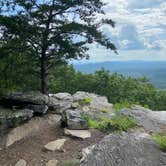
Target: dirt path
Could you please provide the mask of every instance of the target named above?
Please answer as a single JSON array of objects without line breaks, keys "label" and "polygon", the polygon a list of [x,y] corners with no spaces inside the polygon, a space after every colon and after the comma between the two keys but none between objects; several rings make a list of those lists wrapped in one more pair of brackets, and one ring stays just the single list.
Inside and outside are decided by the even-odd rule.
[{"label": "dirt path", "polygon": [[22,140],[12,145],[8,148],[0,151],[0,166],[14,166],[16,162],[20,159],[23,159],[27,161],[28,166],[45,166],[47,161],[50,160],[55,159],[59,161],[59,163],[62,163],[62,161],[70,159],[79,159],[81,155],[81,150],[86,147],[90,145],[92,145],[96,143],[104,137],[104,134],[96,130],[91,130],[92,136],[93,137],[83,140],[77,139],[75,138],[67,137],[68,140],[66,142],[64,146],[64,151],[54,152],[47,151],[42,147],[49,142],[57,139],[66,137],[63,133],[63,129],[61,129],[59,125],[54,127],[49,127],[44,128],[39,132],[32,136],[29,136]]}]

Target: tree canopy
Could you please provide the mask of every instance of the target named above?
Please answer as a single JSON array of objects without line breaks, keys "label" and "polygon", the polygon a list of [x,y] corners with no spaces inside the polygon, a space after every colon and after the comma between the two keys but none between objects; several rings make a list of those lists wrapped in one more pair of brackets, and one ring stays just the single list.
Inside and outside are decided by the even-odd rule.
[{"label": "tree canopy", "polygon": [[114,27],[115,23],[110,19],[104,19],[104,14],[103,7],[105,4],[100,0],[47,0],[43,1],[39,0],[4,0],[0,5],[0,30],[1,34],[0,39],[0,45],[1,59],[7,56],[11,56],[28,57],[36,66],[36,71],[40,78],[41,82],[41,93],[47,93],[47,76],[51,68],[58,64],[66,63],[69,59],[77,59],[88,58],[89,56],[87,52],[88,50],[88,44],[98,43],[107,48],[115,51],[116,53],[116,48],[112,42],[102,33],[100,27],[104,24]]}]

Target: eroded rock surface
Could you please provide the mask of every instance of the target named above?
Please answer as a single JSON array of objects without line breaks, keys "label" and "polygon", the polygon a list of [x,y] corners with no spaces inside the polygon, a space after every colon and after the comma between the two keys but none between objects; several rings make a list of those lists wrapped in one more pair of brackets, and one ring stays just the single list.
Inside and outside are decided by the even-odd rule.
[{"label": "eroded rock surface", "polygon": [[6,136],[6,143],[5,143],[7,147],[24,138],[35,133],[41,129],[42,128],[46,126],[50,126],[59,125],[57,124],[61,122],[60,121],[61,117],[58,115],[47,115],[49,116],[41,117],[37,117],[29,121],[29,122],[19,126],[11,130]]},{"label": "eroded rock surface", "polygon": [[96,145],[95,146],[89,154],[85,158],[80,165],[81,166],[162,166],[166,165],[166,153],[162,152],[157,144],[153,141],[152,140],[150,135],[146,133],[136,133],[138,132],[130,134],[126,133],[124,133],[121,135],[110,135],[106,137]]},{"label": "eroded rock surface", "polygon": [[162,132],[166,133],[166,111],[152,111],[139,106],[134,106],[130,109],[123,109],[121,112],[121,114],[132,117],[132,118],[136,119],[137,123],[141,126],[148,132],[160,133]]}]

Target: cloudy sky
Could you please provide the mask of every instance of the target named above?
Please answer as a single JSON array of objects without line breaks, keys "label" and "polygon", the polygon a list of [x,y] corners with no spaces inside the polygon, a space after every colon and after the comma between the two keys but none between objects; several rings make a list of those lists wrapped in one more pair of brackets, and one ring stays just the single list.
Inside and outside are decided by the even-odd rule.
[{"label": "cloudy sky", "polygon": [[106,15],[105,17],[113,19],[116,23],[115,29],[113,29],[108,26],[101,27],[106,35],[108,35],[115,44],[118,50],[119,55],[115,55],[112,51],[109,51],[99,45],[91,46],[92,47],[89,52],[91,56],[90,60],[95,61],[130,60],[166,60],[166,1],[164,0],[116,0],[110,1],[112,0],[104,0],[102,1],[107,2],[107,6],[105,7]]}]

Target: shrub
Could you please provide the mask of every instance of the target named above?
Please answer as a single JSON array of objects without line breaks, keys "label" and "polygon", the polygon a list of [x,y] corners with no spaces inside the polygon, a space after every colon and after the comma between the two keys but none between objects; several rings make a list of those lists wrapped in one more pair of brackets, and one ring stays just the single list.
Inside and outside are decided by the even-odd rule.
[{"label": "shrub", "polygon": [[122,101],[124,102],[116,103],[114,104],[113,107],[115,110],[116,111],[118,111],[124,108],[130,108],[131,106],[132,105],[128,102],[126,101]]},{"label": "shrub", "polygon": [[89,115],[84,113],[83,116],[83,117],[86,121],[88,126],[96,129],[99,129],[99,121],[98,123],[95,119],[94,121],[92,118],[91,119]]},{"label": "shrub", "polygon": [[161,149],[165,151],[166,151],[166,135],[162,134],[153,134],[152,137],[153,140],[158,143]]},{"label": "shrub", "polygon": [[124,116],[116,116],[112,119],[111,120],[111,125],[114,126],[115,129],[121,131],[126,131],[130,128],[136,127],[137,125],[136,121],[135,120],[135,119]]},{"label": "shrub", "polygon": [[131,118],[124,116],[117,115],[111,119],[112,118],[104,117],[100,117],[102,118],[98,121],[94,120],[93,119],[88,116],[90,115],[85,114],[84,117],[87,122],[88,126],[93,128],[98,129],[103,132],[110,133],[108,132],[121,131],[119,132],[123,131],[127,131],[130,128],[136,127],[137,125],[136,121],[132,118]]},{"label": "shrub", "polygon": [[67,160],[63,162],[61,166],[79,166],[79,160],[75,159],[70,159],[72,160]]}]

